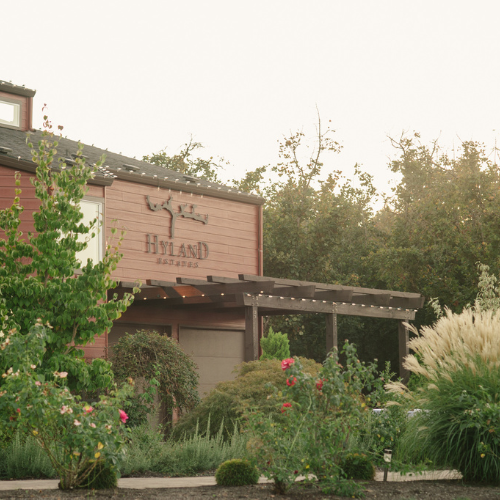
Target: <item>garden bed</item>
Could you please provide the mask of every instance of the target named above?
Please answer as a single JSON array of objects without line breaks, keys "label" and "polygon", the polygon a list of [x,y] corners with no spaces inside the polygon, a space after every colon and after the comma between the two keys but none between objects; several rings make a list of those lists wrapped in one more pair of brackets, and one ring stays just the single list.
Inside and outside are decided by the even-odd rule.
[{"label": "garden bed", "polygon": [[[111,498],[135,500],[149,500],[165,498],[172,500],[208,498],[213,499],[253,499],[257,500],[274,498],[305,499],[339,499],[343,497],[324,494],[312,487],[303,488],[299,486],[294,487],[287,495],[281,497],[272,493],[272,484],[261,484],[253,486],[233,487],[206,486],[187,488],[158,488],[138,490],[131,489],[104,490],[93,492],[85,491],[35,490],[20,490],[0,491],[0,499],[29,499],[41,498],[49,500],[104,498]],[[365,483],[366,493],[365,499],[416,500],[497,500],[500,496],[500,487],[493,487],[466,485],[459,480],[444,480],[439,481],[382,482],[374,481]]]}]

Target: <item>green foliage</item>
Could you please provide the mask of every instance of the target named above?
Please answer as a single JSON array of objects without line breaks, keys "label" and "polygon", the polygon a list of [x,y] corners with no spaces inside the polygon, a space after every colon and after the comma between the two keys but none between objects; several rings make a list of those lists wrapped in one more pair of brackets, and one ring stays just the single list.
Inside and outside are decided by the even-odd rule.
[{"label": "green foliage", "polygon": [[113,465],[111,465],[106,462],[98,462],[95,467],[84,481],[79,484],[78,488],[101,490],[102,489],[116,489],[118,481],[116,469]]},{"label": "green foliage", "polygon": [[[109,387],[113,379],[108,365],[103,359],[87,365],[83,359],[83,352],[79,347],[93,342],[96,335],[102,335],[126,309],[133,299],[129,293],[119,300],[115,297],[107,301],[107,291],[117,286],[110,276],[122,256],[119,252],[120,241],[107,243],[103,259],[99,262],[79,263],[76,253],[86,248],[88,242],[98,231],[100,221],[94,220],[87,226],[81,222],[83,217],[79,205],[87,190],[86,184],[95,174],[102,161],[91,167],[86,166],[80,145],[74,164],[69,167],[61,159],[58,166],[53,164],[58,141],[54,140],[50,123],[45,116],[45,129],[36,149],[32,151],[34,161],[37,166],[35,178],[31,178],[39,208],[33,214],[34,232],[25,234],[20,231],[22,213],[21,190],[16,188],[14,201],[10,207],[0,211],[0,274],[0,295],[4,300],[6,310],[11,312],[11,327],[25,336],[38,319],[53,330],[47,334],[45,350],[40,368],[48,378],[55,371],[67,371],[70,388],[78,390]],[[20,186],[20,173],[15,173],[16,186]],[[75,270],[81,270],[76,277]]]},{"label": "green foliage", "polygon": [[168,156],[165,149],[157,153],[150,155],[145,155],[143,158],[144,161],[175,171],[191,176],[199,177],[208,181],[216,182],[220,182],[217,175],[217,170],[222,168],[223,159],[221,158],[218,163],[213,162],[213,156],[207,160],[200,158],[193,158],[193,152],[203,147],[201,143],[195,142],[191,138],[189,142],[185,144],[179,153],[172,156]]},{"label": "green foliage", "polygon": [[[175,340],[161,335],[154,331],[140,330],[133,334],[126,333],[113,347],[111,358],[115,377],[119,380],[124,381],[130,377],[137,378],[143,378],[150,389],[156,386],[161,399],[170,413],[176,408],[182,411],[187,411],[195,407],[200,402],[197,390],[198,378],[195,364]],[[152,405],[154,392],[146,390],[143,399],[144,405]]]},{"label": "green foliage", "polygon": [[340,467],[343,471],[347,479],[368,480],[373,480],[375,475],[375,468],[371,459],[366,455],[362,453],[349,453],[341,460]]},{"label": "green foliage", "polygon": [[[224,430],[224,437],[229,438],[234,432],[235,424],[241,417],[247,406],[258,407],[266,414],[270,413],[275,411],[275,404],[269,397],[272,393],[272,389],[265,385],[269,383],[279,387],[285,384],[286,377],[278,360],[265,360],[245,363],[239,366],[239,371],[235,380],[219,383],[202,401],[193,411],[180,418],[173,430],[173,438],[181,438],[186,435],[191,436],[198,428],[207,429],[210,435],[214,436],[222,426]],[[304,371],[312,376],[316,376],[322,366],[311,360],[300,358]]]},{"label": "green foliage", "polygon": [[239,486],[257,484],[259,477],[259,473],[256,467],[246,460],[238,459],[233,459],[222,463],[218,468],[215,475],[216,483],[220,486]]},{"label": "green foliage", "polygon": [[[425,411],[413,418],[418,422],[411,429],[414,438],[418,439],[418,445],[422,450],[423,458],[431,461],[435,464],[450,466],[459,470],[466,481],[493,482],[499,483],[500,478],[500,440],[497,433],[500,428],[500,368],[498,361],[500,354],[498,335],[500,328],[500,314],[496,311],[480,311],[467,309],[460,316],[449,311],[431,327],[422,328],[419,336],[410,341],[410,348],[417,354],[406,357],[405,367],[424,378],[425,382],[415,394],[407,393],[417,407]],[[400,384],[387,384],[392,391],[405,392],[406,388]]]},{"label": "green foliage", "polygon": [[157,429],[153,429],[148,425],[131,429],[130,440],[127,446],[125,459],[121,467],[121,473],[125,476],[132,474],[144,473],[149,471],[171,476],[187,476],[196,474],[203,471],[214,470],[221,463],[229,459],[244,457],[246,452],[246,440],[237,427],[230,439],[223,440],[222,427],[215,436],[209,436],[206,432],[202,433],[197,431],[193,436],[177,441],[170,439],[164,440],[164,433]]},{"label": "green foliage", "polygon": [[346,360],[345,369],[340,365],[337,350],[333,350],[325,362],[319,374],[315,377],[305,373],[299,360],[285,360],[281,365],[287,378],[285,384],[274,389],[272,400],[280,417],[265,414],[260,408],[252,408],[244,415],[248,418],[249,447],[264,475],[274,481],[277,493],[285,493],[300,473],[309,478],[312,473],[325,482],[324,487],[332,491],[352,485],[352,494],[358,494],[354,484],[342,482],[339,475],[339,465],[345,454],[345,447],[351,435],[359,434],[365,414],[368,410],[362,391],[372,390],[376,372],[375,365],[366,365],[357,359],[355,347],[346,342],[343,349]]},{"label": "green foliage", "polygon": [[[378,247],[373,225],[372,203],[377,195],[371,177],[355,166],[354,180],[345,179],[340,172],[330,167],[326,169],[324,162],[340,151],[340,147],[333,137],[333,130],[322,130],[319,120],[315,141],[310,150],[307,139],[302,132],[297,132],[280,143],[280,162],[271,169],[279,176],[279,180],[262,190],[267,200],[264,206],[264,275],[280,278],[326,283],[338,283],[348,286],[359,286],[372,279],[373,271],[364,268],[364,259]],[[284,318],[277,316],[269,320],[273,329],[288,334],[291,353],[312,358],[321,361],[325,359],[324,320],[313,315]],[[355,330],[362,331],[362,326],[358,321]]]},{"label": "green foliage", "polygon": [[0,346],[2,362],[11,367],[1,374],[4,383],[0,392],[0,419],[12,433],[17,429],[33,436],[46,455],[60,479],[60,489],[70,489],[76,487],[87,479],[99,462],[105,461],[113,465],[118,464],[121,457],[124,431],[120,427],[120,419],[126,418],[120,409],[121,401],[129,393],[127,386],[118,391],[111,391],[110,396],[103,397],[93,408],[78,401],[78,397],[73,396],[66,385],[67,372],[55,372],[50,380],[46,380],[44,373],[40,371],[47,338],[46,329],[40,324],[36,324],[28,334],[10,333]]},{"label": "green foliage", "polygon": [[491,267],[494,273],[498,275],[500,250],[500,228],[497,215],[500,207],[498,188],[500,181],[500,167],[489,160],[481,144],[474,142],[463,142],[459,154],[451,158],[440,150],[436,142],[428,146],[423,145],[416,133],[414,137],[403,137],[392,141],[400,156],[391,163],[391,170],[401,176],[401,180],[394,190],[394,196],[391,201],[377,216],[377,224],[382,233],[381,246],[370,261],[387,288],[408,291],[417,291],[428,297],[439,297],[442,304],[457,312],[474,300],[476,283],[471,278],[475,273],[477,262],[481,262]]},{"label": "green foliage", "polygon": [[19,431],[11,433],[11,439],[0,447],[0,480],[38,478],[55,478],[56,474],[47,455],[34,437]]},{"label": "green foliage", "polygon": [[270,327],[267,337],[262,337],[260,341],[263,353],[259,360],[272,359],[282,360],[290,357],[289,341],[288,340],[287,335],[280,332],[275,332]]}]

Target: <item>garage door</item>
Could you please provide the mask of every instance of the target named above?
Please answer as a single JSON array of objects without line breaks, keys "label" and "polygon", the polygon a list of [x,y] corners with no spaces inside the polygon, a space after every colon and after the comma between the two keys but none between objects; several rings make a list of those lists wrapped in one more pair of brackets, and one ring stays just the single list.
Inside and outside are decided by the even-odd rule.
[{"label": "garage door", "polygon": [[235,366],[244,361],[244,331],[215,330],[197,329],[182,327],[179,333],[179,342],[184,352],[191,356],[197,365],[200,377],[198,390],[201,397],[208,393],[220,381],[234,380],[235,376],[233,372]]}]

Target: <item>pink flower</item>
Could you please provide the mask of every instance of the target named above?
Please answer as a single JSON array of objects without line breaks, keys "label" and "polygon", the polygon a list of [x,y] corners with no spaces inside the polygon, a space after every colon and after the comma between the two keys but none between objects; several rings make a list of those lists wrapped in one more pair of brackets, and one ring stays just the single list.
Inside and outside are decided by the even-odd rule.
[{"label": "pink flower", "polygon": [[80,423],[76,418],[73,423],[76,427],[77,426],[81,425],[81,421]]},{"label": "pink flower", "polygon": [[68,374],[67,372],[60,372],[59,375],[60,378],[66,378]]},{"label": "pink flower", "polygon": [[36,381],[35,384],[37,386],[41,386],[41,382],[40,381]]},{"label": "pink flower", "polygon": [[288,408],[291,408],[292,407],[291,403],[284,403],[282,407],[281,413],[282,411],[282,413],[286,412],[287,407]]},{"label": "pink flower", "polygon": [[294,378],[289,378],[286,380],[286,384],[291,387],[292,386],[294,386],[297,380],[296,377],[292,377]]},{"label": "pink flower", "polygon": [[21,413],[20,407],[19,409],[18,407],[16,411],[19,413]]},{"label": "pink flower", "polygon": [[92,407],[88,405],[84,407],[84,411],[87,413],[91,413],[93,411],[93,407]]},{"label": "pink flower", "polygon": [[89,425],[91,426],[89,427],[96,428],[96,424],[94,423],[90,423]]},{"label": "pink flower", "polygon": [[287,370],[294,362],[295,360],[292,358],[287,358],[281,362],[281,367],[283,371]]},{"label": "pink flower", "polygon": [[128,416],[123,410],[119,410],[120,417],[119,417],[122,422],[125,423],[127,422],[125,421],[129,418]]}]

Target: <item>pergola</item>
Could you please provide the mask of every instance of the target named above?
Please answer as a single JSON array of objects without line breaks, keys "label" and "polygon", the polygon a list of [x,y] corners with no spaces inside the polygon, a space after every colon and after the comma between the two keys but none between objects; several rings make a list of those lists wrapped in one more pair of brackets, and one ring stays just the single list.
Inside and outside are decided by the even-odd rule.
[{"label": "pergola", "polygon": [[[162,301],[162,307],[170,309],[212,309],[222,311],[239,309],[245,317],[245,361],[258,360],[259,338],[262,316],[320,313],[326,316],[326,352],[337,346],[337,314],[393,319],[398,321],[400,375],[404,378],[408,375],[402,365],[404,357],[409,354],[408,345],[408,329],[403,323],[414,320],[416,311],[423,306],[424,298],[421,294],[292,280],[252,275],[240,274],[239,279],[226,277],[208,276],[206,280],[178,277],[174,283],[147,278],[136,299]],[[126,292],[133,293],[134,283],[121,281],[115,290],[110,291],[121,295]]]}]

